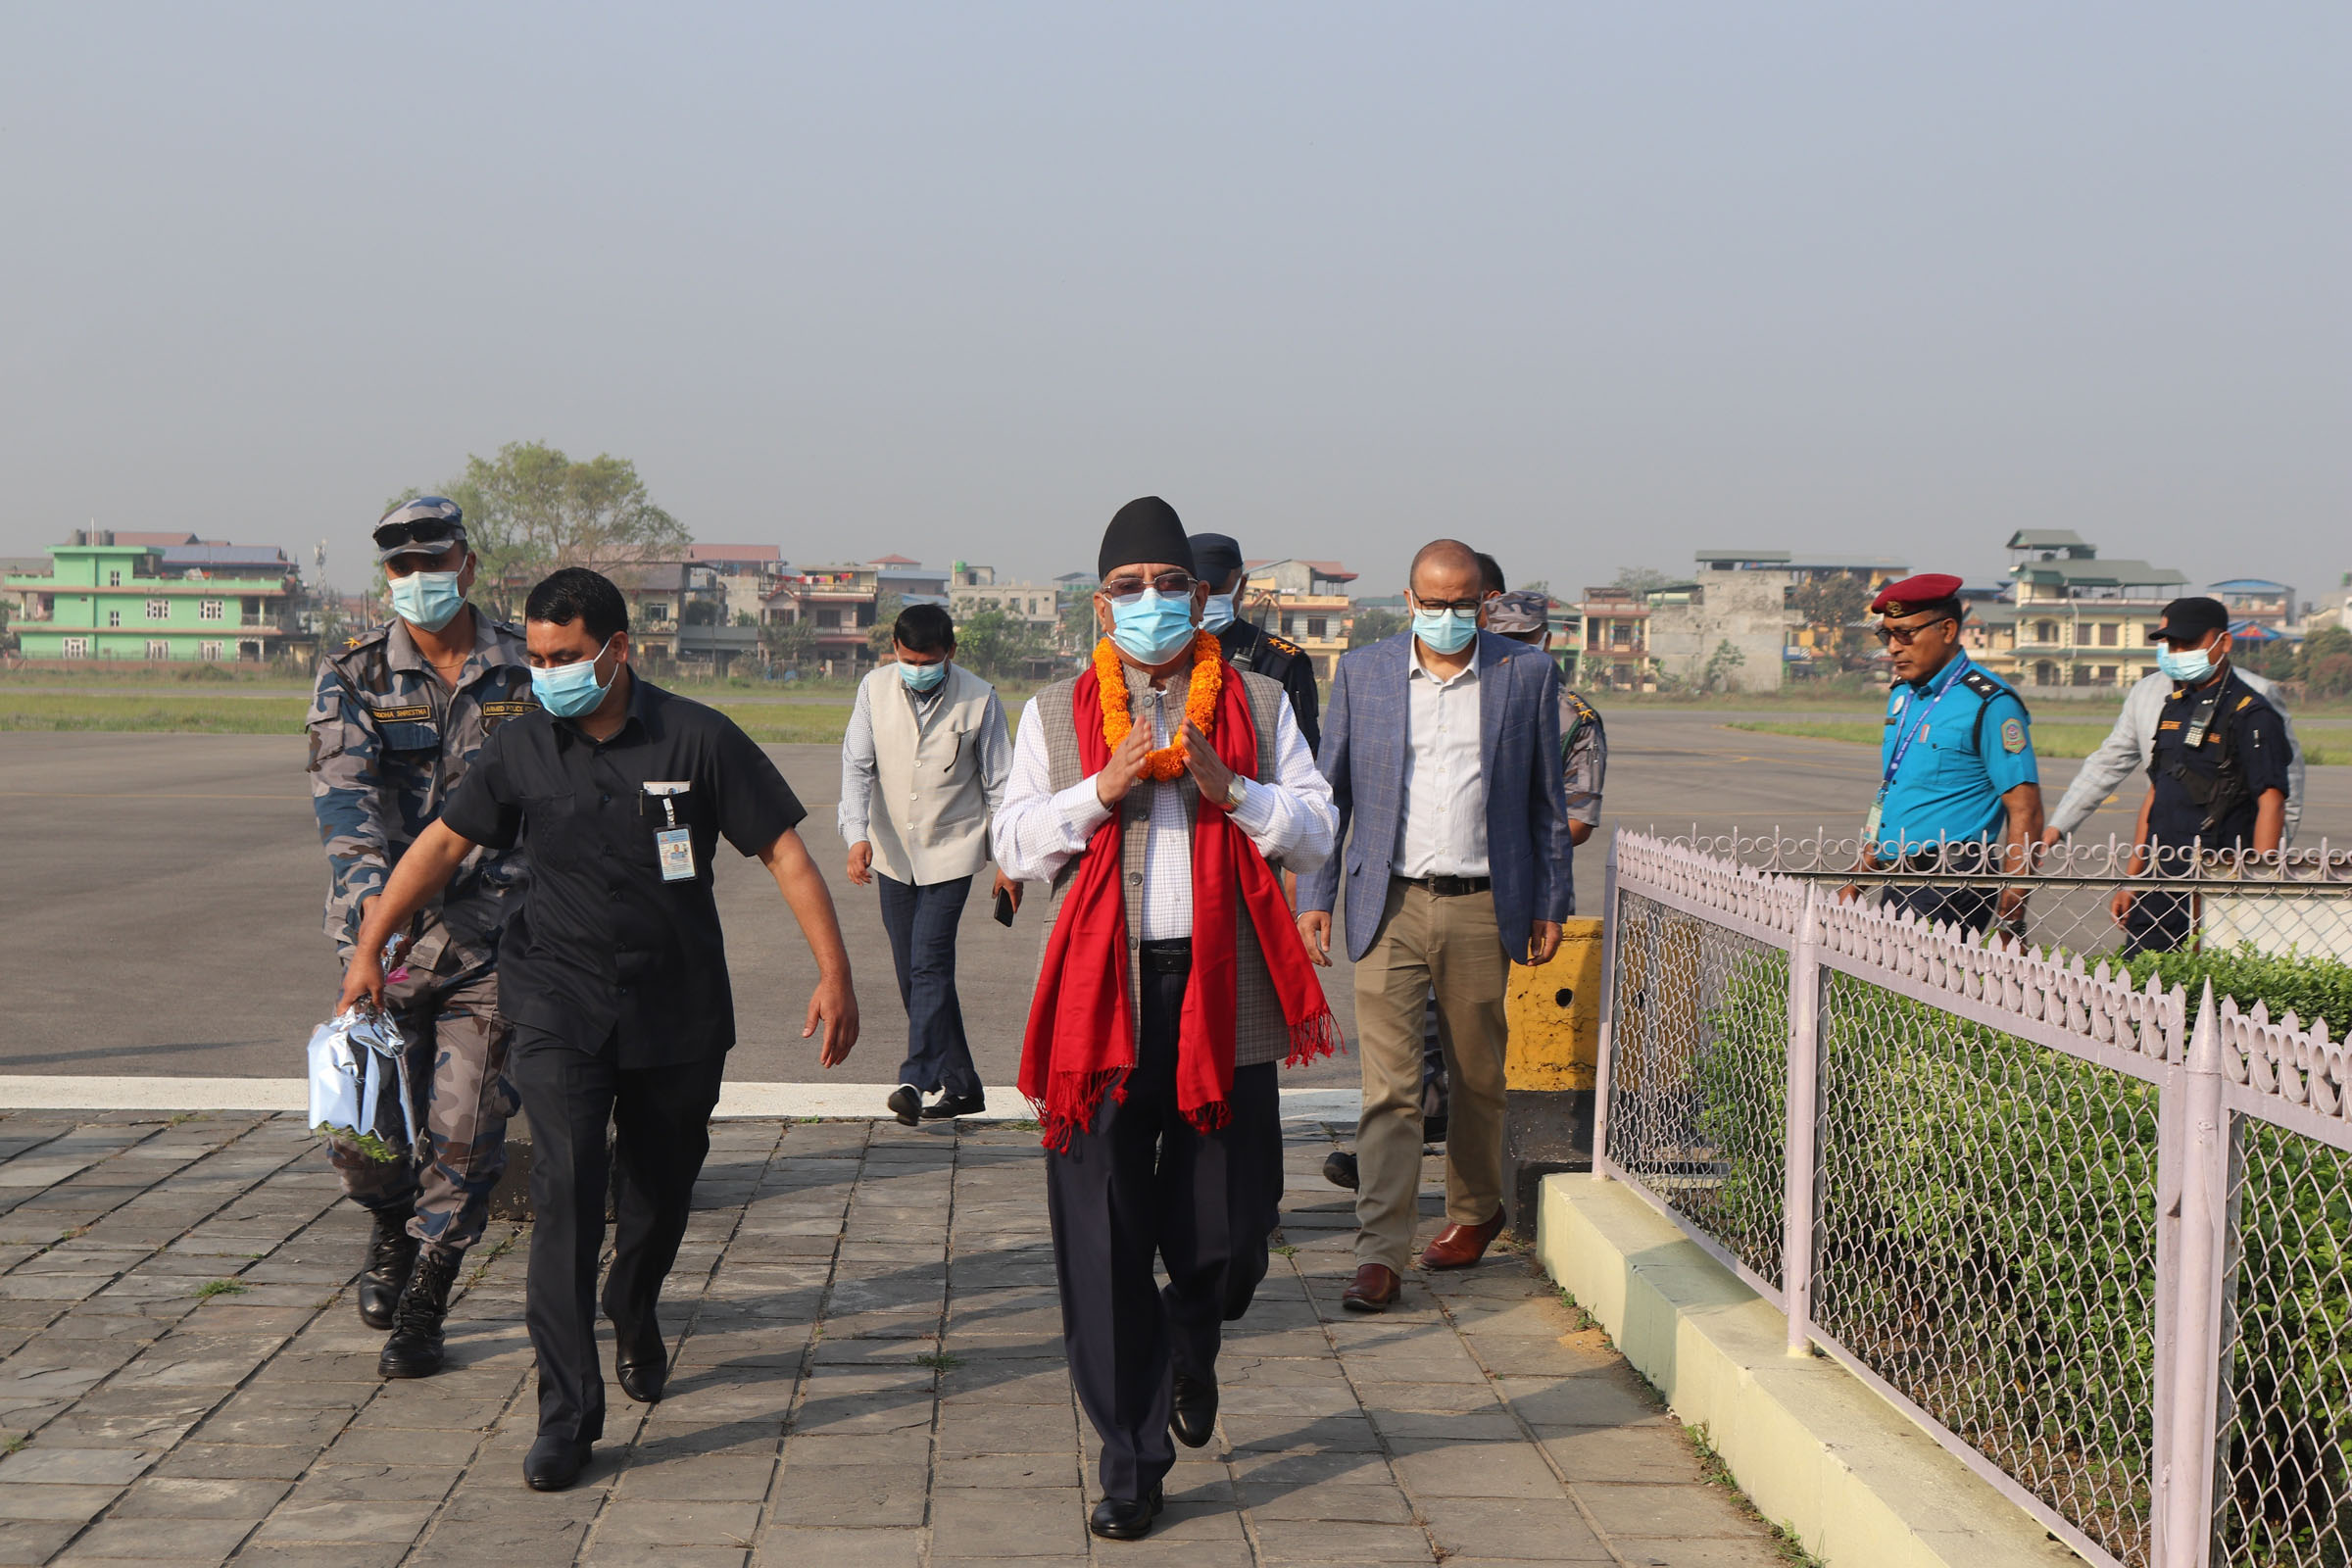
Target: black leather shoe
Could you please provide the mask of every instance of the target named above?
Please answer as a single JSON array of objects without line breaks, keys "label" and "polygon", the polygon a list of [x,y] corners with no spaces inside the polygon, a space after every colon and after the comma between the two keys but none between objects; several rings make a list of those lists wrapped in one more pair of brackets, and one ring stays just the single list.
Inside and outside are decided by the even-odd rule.
[{"label": "black leather shoe", "polygon": [[1218,1389],[1213,1380],[1179,1374],[1174,1376],[1171,1409],[1171,1431],[1178,1441],[1189,1447],[1200,1448],[1211,1441],[1219,1400]]},{"label": "black leather shoe", "polygon": [[523,1461],[524,1478],[532,1491],[557,1492],[569,1488],[590,1460],[594,1445],[587,1441],[567,1440],[542,1434],[534,1443]]},{"label": "black leather shoe", "polygon": [[1359,1179],[1357,1157],[1353,1152],[1336,1152],[1327,1157],[1322,1167],[1322,1176],[1334,1186],[1352,1191],[1357,1189]]},{"label": "black leather shoe", "polygon": [[1147,1496],[1137,1499],[1103,1498],[1091,1513],[1089,1529],[1096,1537],[1112,1540],[1138,1540],[1146,1536],[1164,1506],[1163,1488],[1155,1482]]},{"label": "black leather shoe", "polygon": [[924,1120],[947,1119],[984,1112],[986,1107],[984,1093],[976,1092],[971,1095],[962,1097],[944,1095],[940,1100],[922,1107],[920,1114]]},{"label": "black leather shoe", "polygon": [[395,1313],[416,1265],[421,1243],[408,1235],[406,1228],[414,1213],[412,1205],[375,1211],[371,1214],[372,1227],[365,1270],[359,1279],[358,1309],[363,1322],[374,1330],[388,1330],[393,1326]]},{"label": "black leather shoe", "polygon": [[379,1355],[378,1376],[388,1379],[430,1377],[442,1369],[445,1358],[444,1325],[450,1294],[463,1254],[426,1250],[410,1279],[394,1314],[392,1334]]},{"label": "black leather shoe", "polygon": [[919,1126],[922,1110],[920,1093],[912,1085],[902,1085],[887,1098],[886,1106],[904,1126]]},{"label": "black leather shoe", "polygon": [[636,1330],[624,1332],[616,1326],[616,1378],[623,1392],[634,1401],[649,1404],[659,1402],[664,1394],[668,1363],[664,1339],[656,1318]]}]

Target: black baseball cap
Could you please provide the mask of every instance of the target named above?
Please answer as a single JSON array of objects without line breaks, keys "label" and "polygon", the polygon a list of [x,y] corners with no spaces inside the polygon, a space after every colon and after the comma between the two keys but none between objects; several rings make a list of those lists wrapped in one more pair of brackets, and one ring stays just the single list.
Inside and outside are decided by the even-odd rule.
[{"label": "black baseball cap", "polygon": [[1238,544],[1232,537],[1218,533],[1204,532],[1191,535],[1189,541],[1194,555],[1195,574],[1210,585],[1212,591],[1221,589],[1224,581],[1243,566],[1244,561]]},{"label": "black baseball cap", "polygon": [[2227,629],[2230,621],[2228,609],[2217,599],[2199,596],[2176,599],[2165,607],[2161,620],[2152,634],[2152,640],[2176,645],[2200,643],[2214,631]]}]

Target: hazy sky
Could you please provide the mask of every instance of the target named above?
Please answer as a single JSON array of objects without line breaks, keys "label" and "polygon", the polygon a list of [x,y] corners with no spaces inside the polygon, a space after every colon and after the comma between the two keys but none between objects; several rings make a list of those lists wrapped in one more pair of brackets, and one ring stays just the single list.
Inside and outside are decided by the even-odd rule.
[{"label": "hazy sky", "polygon": [[10,5],[0,20],[0,553],[32,552],[85,521],[330,549],[330,576],[356,587],[364,533],[387,497],[516,438],[626,456],[702,540],[777,542],[792,560],[966,557],[1031,575],[1091,566],[1102,522],[1147,491],[1257,554],[1339,558],[1387,592],[1419,541],[1453,532],[1563,589],[1641,564],[1681,571],[1699,546],[1877,553],[1989,579],[2013,527],[2075,527],[2113,555],[2324,588],[2352,564],[2352,7],[2130,4],[1330,6],[249,6]]}]

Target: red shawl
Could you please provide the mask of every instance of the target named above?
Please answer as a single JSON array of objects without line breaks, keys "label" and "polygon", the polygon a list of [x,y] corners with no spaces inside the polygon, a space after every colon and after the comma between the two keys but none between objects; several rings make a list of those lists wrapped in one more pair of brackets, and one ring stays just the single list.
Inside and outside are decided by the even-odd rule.
[{"label": "red shawl", "polygon": [[[1193,947],[1179,1036],[1177,1089],[1179,1109],[1196,1129],[1211,1132],[1230,1119],[1237,1018],[1238,898],[1253,926],[1288,1026],[1291,1066],[1333,1053],[1341,1038],[1275,875],[1222,803],[1201,799],[1192,847]],[[1122,873],[1122,810],[1114,810],[1089,842],[1050,936],[1024,1038],[1019,1089],[1037,1109],[1047,1149],[1066,1150],[1073,1135],[1090,1127],[1105,1092],[1123,1103],[1126,1078],[1135,1061],[1136,1030],[1129,1004],[1130,959]],[[1243,683],[1228,664],[1209,737],[1220,759],[1241,776],[1255,778],[1258,741]],[[1074,683],[1072,711],[1083,770],[1090,778],[1107,764],[1110,753],[1102,731],[1099,678],[1091,668]],[[1151,781],[1143,779],[1122,805],[1145,810]]]}]

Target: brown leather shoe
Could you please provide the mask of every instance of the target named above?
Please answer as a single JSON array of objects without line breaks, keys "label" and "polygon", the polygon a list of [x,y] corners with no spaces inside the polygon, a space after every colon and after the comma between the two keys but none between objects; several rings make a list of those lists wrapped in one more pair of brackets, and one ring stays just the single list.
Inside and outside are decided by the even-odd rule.
[{"label": "brown leather shoe", "polygon": [[1421,1261],[1429,1269],[1452,1269],[1470,1266],[1480,1261],[1494,1240],[1501,1233],[1505,1223],[1505,1213],[1500,1209],[1484,1225],[1449,1224],[1425,1250]]},{"label": "brown leather shoe", "polygon": [[1396,1272],[1379,1263],[1366,1263],[1359,1266],[1342,1298],[1342,1305],[1348,1310],[1367,1313],[1380,1313],[1396,1300],[1400,1293],[1400,1280]]}]

